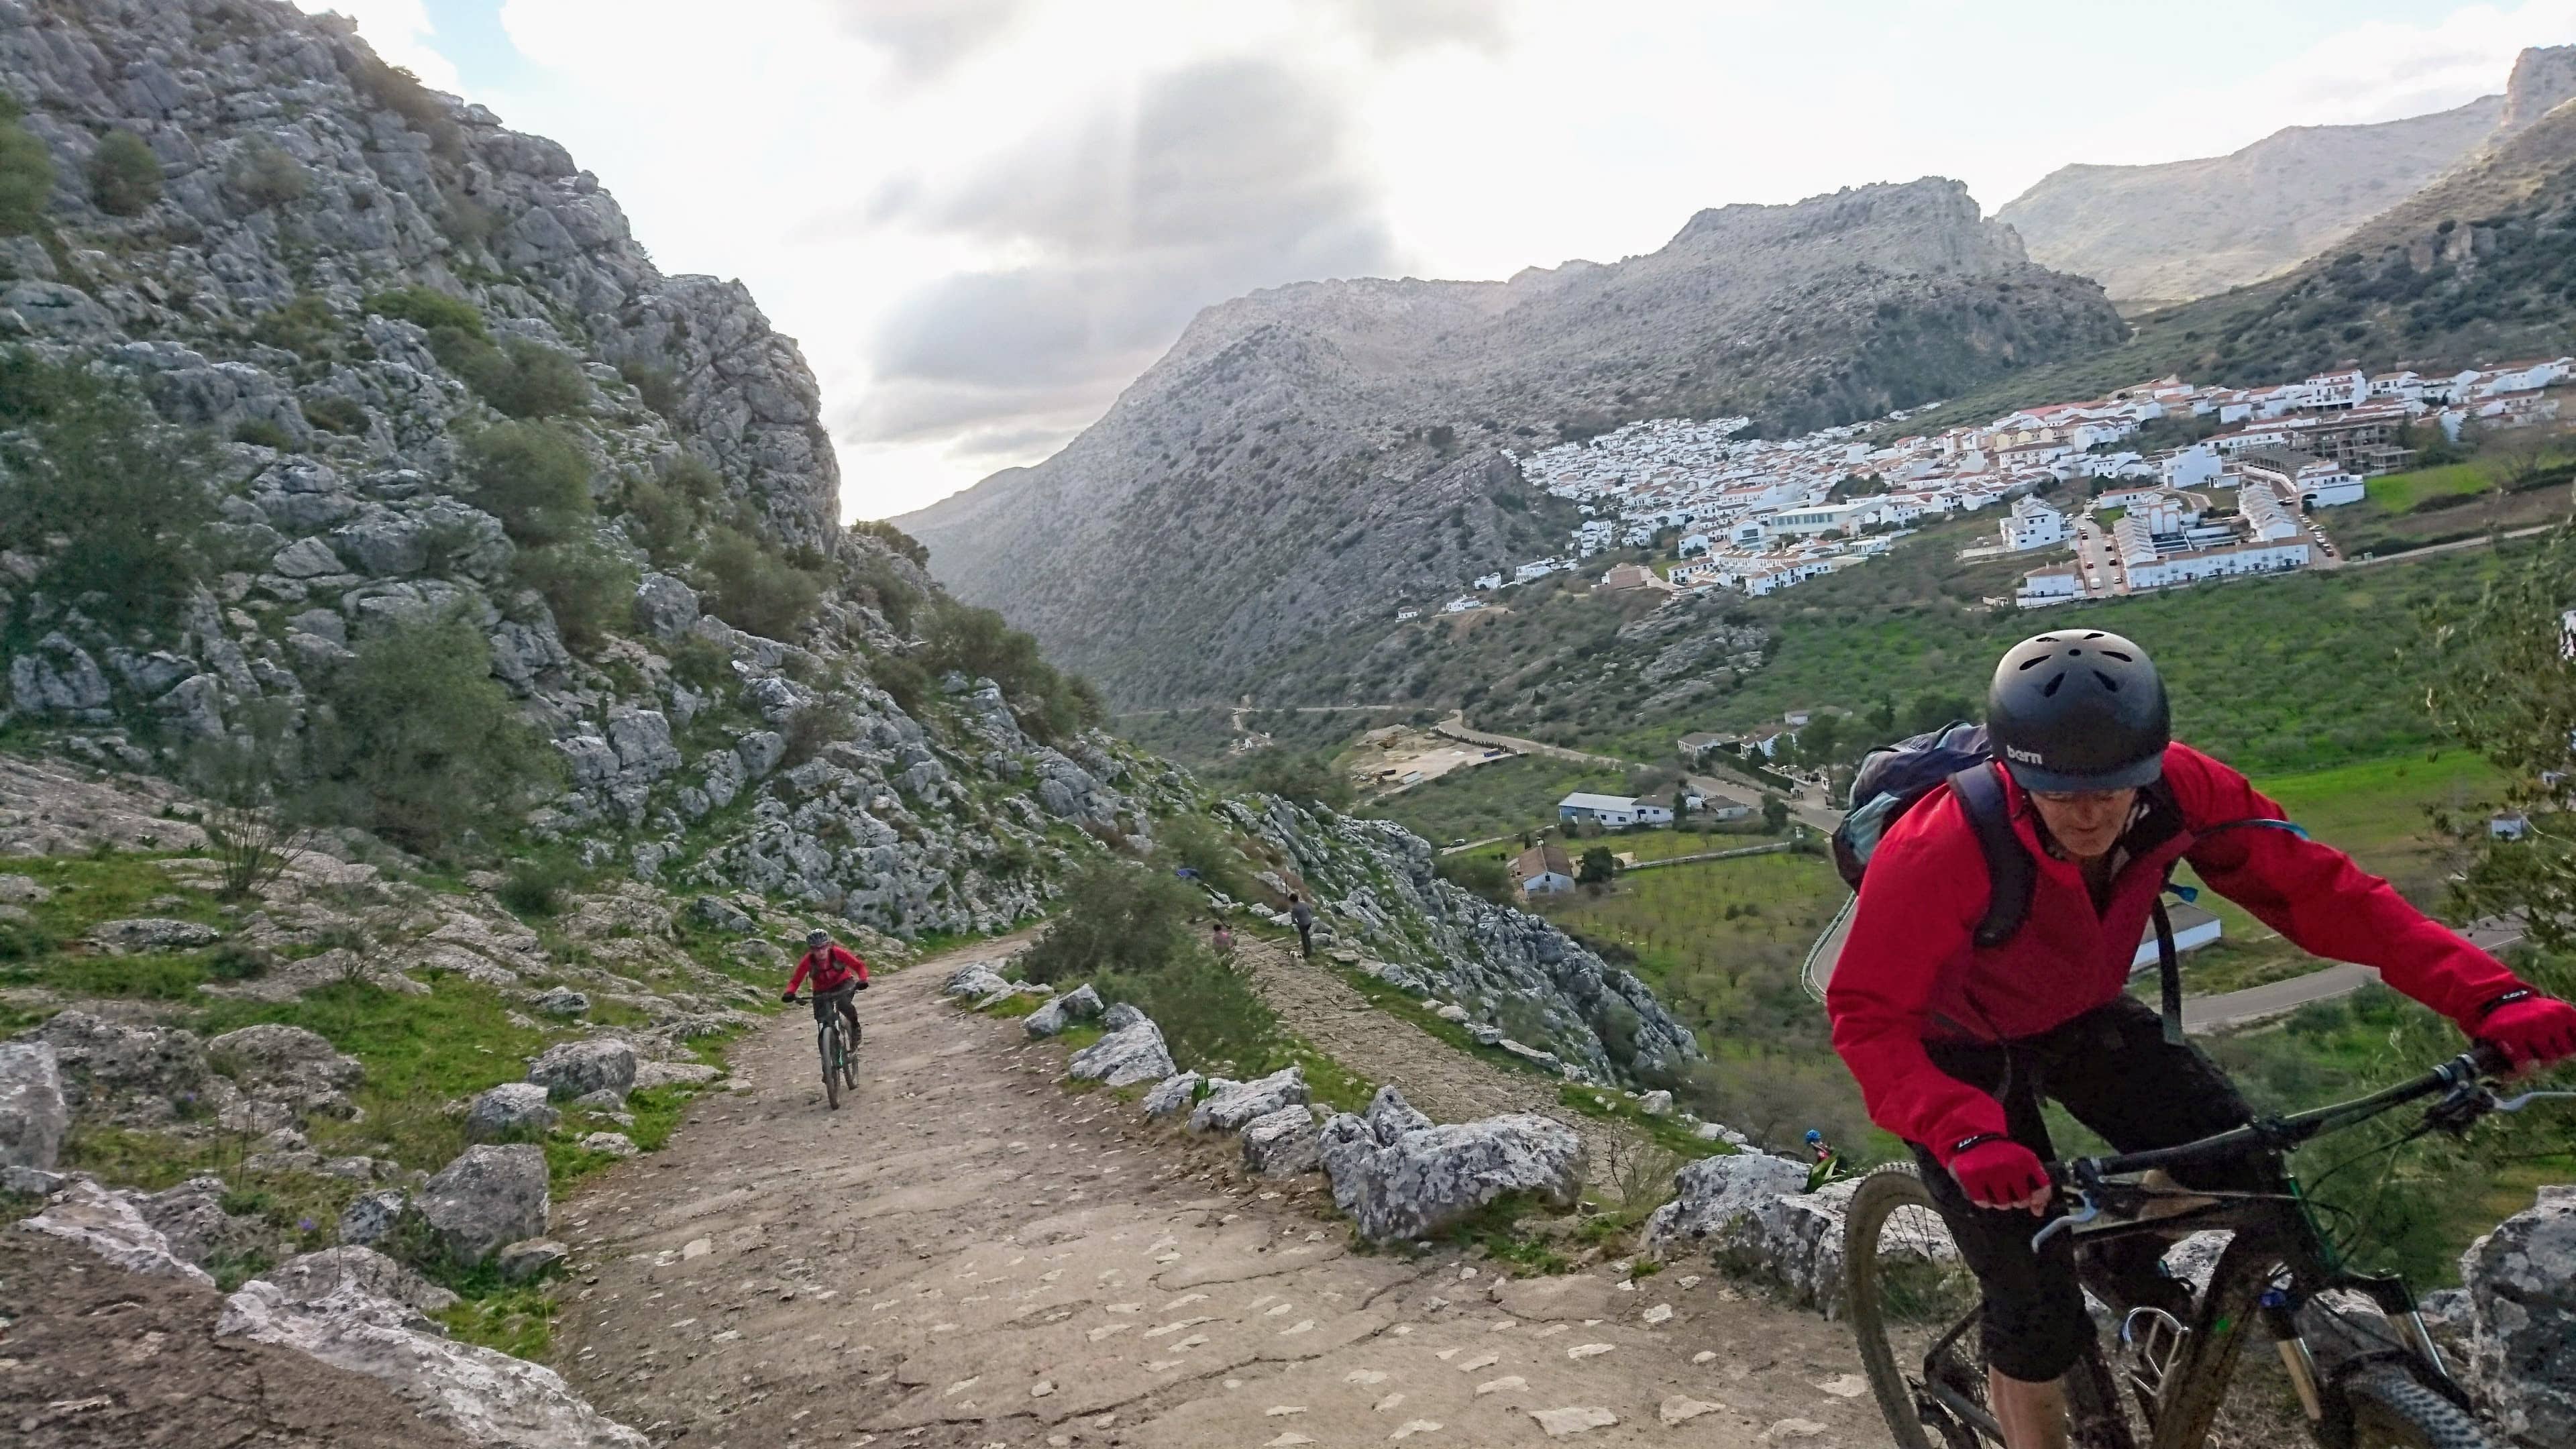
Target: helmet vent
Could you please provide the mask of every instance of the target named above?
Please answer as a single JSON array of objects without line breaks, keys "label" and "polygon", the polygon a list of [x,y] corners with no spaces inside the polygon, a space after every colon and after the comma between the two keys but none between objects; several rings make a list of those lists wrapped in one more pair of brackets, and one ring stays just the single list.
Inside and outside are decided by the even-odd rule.
[{"label": "helmet vent", "polygon": [[2042,692],[2044,697],[2053,697],[2064,681],[2066,675],[2062,672],[2052,677],[2043,687]]},{"label": "helmet vent", "polygon": [[2048,656],[2042,655],[2025,660],[2017,667],[2018,671],[2025,672],[2046,662]]},{"label": "helmet vent", "polygon": [[2115,693],[2119,691],[2121,684],[2111,676],[2099,670],[2094,670],[2093,673],[2107,691]]},{"label": "helmet vent", "polygon": [[2110,658],[2116,659],[2124,663],[2134,662],[2132,655],[2112,650],[2105,649],[2098,652]]}]

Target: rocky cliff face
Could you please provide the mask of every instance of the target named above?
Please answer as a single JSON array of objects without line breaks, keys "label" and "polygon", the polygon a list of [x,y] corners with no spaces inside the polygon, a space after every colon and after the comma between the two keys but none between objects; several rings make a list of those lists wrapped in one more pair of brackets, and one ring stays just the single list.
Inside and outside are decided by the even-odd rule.
[{"label": "rocky cliff face", "polygon": [[[700,925],[768,935],[739,903],[761,899],[901,936],[1001,929],[1037,913],[1074,858],[1151,839],[1156,818],[1206,803],[1185,775],[1095,732],[1046,725],[1044,704],[963,672],[926,679],[924,630],[943,606],[902,538],[838,525],[837,473],[810,372],[737,283],[660,274],[605,191],[556,145],[385,70],[344,21],[265,0],[52,4],[0,0],[0,84],[52,166],[53,187],[18,235],[0,235],[0,365],[11,379],[89,377],[143,399],[142,426],[197,441],[175,497],[207,505],[202,577],[158,616],[120,609],[120,588],[72,595],[51,580],[79,540],[41,533],[0,552],[0,719],[24,746],[130,771],[174,775],[202,742],[240,739],[277,709],[298,729],[329,710],[351,662],[426,618],[463,618],[490,646],[490,671],[557,761],[557,785],[525,800],[534,834],[698,902]],[[531,415],[575,454],[585,496],[549,542],[508,515],[481,444]],[[556,613],[530,565],[571,548],[609,561],[614,607],[578,632]],[[0,489],[84,467],[32,429],[0,434]],[[1398,905],[1386,950],[1426,971],[1450,942],[1413,917],[1450,911],[1431,896]],[[782,613],[739,600],[741,573],[794,568],[815,592],[812,608]],[[1630,1056],[1606,1051],[1579,1005],[1557,1006],[1569,1053],[1610,1073]],[[545,375],[551,358],[559,397],[538,411],[510,377]],[[738,625],[775,616],[775,638]],[[1649,1031],[1644,1051],[1680,1049]]]},{"label": "rocky cliff face", "polygon": [[1123,698],[1173,700],[1273,689],[1280,661],[1403,598],[1425,598],[1562,540],[1499,449],[1528,448],[1639,416],[1748,414],[1777,431],[1832,424],[1934,399],[2025,365],[2117,341],[2125,332],[2096,287],[2031,265],[2011,229],[1984,221],[1960,184],[1932,179],[1855,189],[1785,207],[1735,206],[1700,213],[1663,250],[1608,266],[1577,262],[1491,284],[1372,279],[1303,283],[1210,307],[1098,423],[1044,464],[1003,474],[898,523],[931,547],[934,573],[964,597],[993,605]]},{"label": "rocky cliff face", "polygon": [[2322,252],[2363,222],[2395,206],[2442,175],[2516,135],[2576,91],[2576,45],[2524,50],[2502,96],[2486,96],[2447,111],[2373,125],[2287,128],[2226,156],[2142,166],[2071,165],[2051,174],[1996,213],[2021,233],[2035,261],[2100,281],[2110,296],[2132,311],[2199,298],[2276,275]]}]

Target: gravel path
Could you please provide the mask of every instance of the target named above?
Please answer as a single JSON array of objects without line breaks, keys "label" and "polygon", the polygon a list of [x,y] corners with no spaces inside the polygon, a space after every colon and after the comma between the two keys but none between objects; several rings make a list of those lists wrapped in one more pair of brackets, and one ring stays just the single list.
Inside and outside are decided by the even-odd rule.
[{"label": "gravel path", "polygon": [[[1109,1093],[1070,1094],[1059,1080],[1062,1049],[937,1002],[936,985],[959,961],[1006,950],[989,943],[887,978],[864,997],[863,1086],[838,1114],[824,1110],[803,1014],[783,1016],[736,1052],[738,1090],[699,1098],[667,1150],[614,1168],[557,1209],[557,1230],[576,1250],[555,1360],[602,1409],[666,1442],[703,1446],[1050,1446],[1543,1445],[1561,1434],[1592,1444],[1861,1446],[1884,1443],[1845,1329],[1679,1266],[1627,1288],[1599,1274],[1515,1281],[1448,1249],[1417,1257],[1350,1252],[1345,1225],[1322,1210],[1319,1183],[1246,1183],[1229,1148],[1144,1123],[1134,1104]],[[1454,1053],[1407,1026],[1413,1070],[1387,1072],[1427,1105],[1477,1107],[1480,1086],[1435,1065]],[[1385,1040],[1303,1017],[1299,1027],[1344,1047]]]}]

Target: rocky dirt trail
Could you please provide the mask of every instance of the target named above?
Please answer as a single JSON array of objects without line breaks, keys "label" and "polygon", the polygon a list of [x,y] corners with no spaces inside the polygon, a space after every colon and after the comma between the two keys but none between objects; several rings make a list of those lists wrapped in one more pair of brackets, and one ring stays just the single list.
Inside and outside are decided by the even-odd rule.
[{"label": "rocky dirt trail", "polygon": [[[576,1254],[556,1355],[575,1387],[658,1442],[700,1446],[1231,1446],[1602,1443],[1874,1445],[1885,1442],[1845,1329],[1681,1265],[1630,1286],[1590,1273],[1521,1281],[1449,1248],[1415,1257],[1351,1251],[1346,1225],[1321,1210],[1320,1185],[1246,1181],[1226,1150],[1155,1124],[1115,1093],[1067,1093],[1057,1044],[1028,1044],[1017,1022],[966,1015],[936,998],[938,983],[959,963],[1012,950],[995,941],[889,976],[864,997],[863,1086],[838,1114],[824,1108],[805,1015],[785,1015],[735,1052],[737,1090],[699,1099],[666,1151],[617,1167],[558,1208],[557,1228]],[[1385,1073],[1412,1091],[1444,1047],[1422,1040],[1409,1070]],[[1425,1086],[1424,1106],[1488,1108]]]}]

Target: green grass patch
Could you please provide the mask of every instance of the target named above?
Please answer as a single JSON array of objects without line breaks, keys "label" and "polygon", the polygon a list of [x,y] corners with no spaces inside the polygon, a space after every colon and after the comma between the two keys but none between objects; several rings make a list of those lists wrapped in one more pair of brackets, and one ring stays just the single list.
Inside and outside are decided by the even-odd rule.
[{"label": "green grass patch", "polygon": [[2366,480],[2364,507],[2386,514],[2404,514],[2429,498],[2475,494],[2493,486],[2488,468],[2472,461],[2388,474]]},{"label": "green grass patch", "polygon": [[977,1008],[984,1015],[1005,1019],[1023,1018],[1033,1014],[1054,998],[1046,996],[1036,996],[1023,993],[1009,996],[988,1006]]},{"label": "green grass patch", "polygon": [[1357,813],[1393,820],[1440,847],[1455,839],[1478,840],[1544,828],[1555,823],[1558,802],[1568,793],[1580,790],[1625,794],[1625,774],[1538,756],[1522,756],[1454,771],[1401,792],[1362,804]]},{"label": "green grass patch", "polygon": [[1736,1150],[1723,1141],[1701,1140],[1674,1115],[1650,1116],[1636,1102],[1618,1090],[1567,1083],[1559,1089],[1560,1104],[1588,1117],[1625,1123],[1653,1144],[1688,1160],[1731,1154]]},{"label": "green grass patch", "polygon": [[464,1299],[438,1316],[454,1339],[494,1349],[531,1362],[543,1362],[551,1350],[551,1331],[557,1307],[542,1284],[502,1285],[495,1278],[489,1283],[447,1284]]},{"label": "green grass patch", "polygon": [[1353,967],[1330,961],[1327,965],[1376,1009],[1410,1023],[1428,1035],[1455,1049],[1477,1055],[1488,1062],[1541,1078],[1558,1079],[1557,1075],[1508,1052],[1479,1045],[1463,1026],[1435,1015],[1416,999],[1400,989]]},{"label": "green grass patch", "polygon": [[1569,1272],[1574,1264],[1547,1239],[1525,1232],[1517,1225],[1532,1216],[1558,1216],[1525,1195],[1515,1193],[1496,1199],[1442,1233],[1442,1239],[1461,1249],[1482,1248],[1491,1259],[1507,1264],[1520,1273],[1548,1276]]}]

